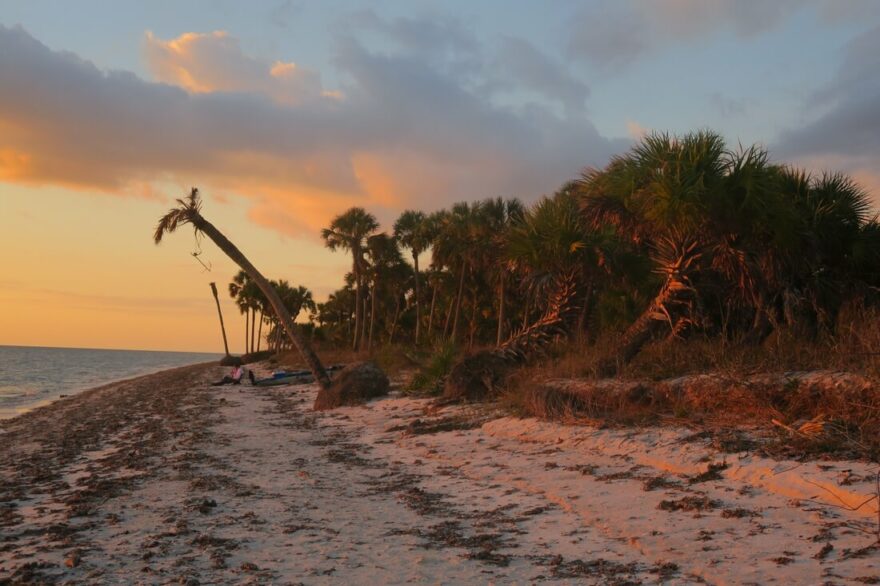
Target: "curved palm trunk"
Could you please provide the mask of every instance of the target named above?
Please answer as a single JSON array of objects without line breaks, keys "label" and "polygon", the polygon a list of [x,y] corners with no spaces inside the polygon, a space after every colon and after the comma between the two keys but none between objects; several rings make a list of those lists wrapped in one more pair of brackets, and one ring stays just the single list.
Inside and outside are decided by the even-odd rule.
[{"label": "curved palm trunk", "polygon": [[677,276],[670,276],[661,290],[648,307],[626,330],[617,346],[611,353],[600,360],[598,369],[600,376],[614,376],[619,370],[620,366],[624,365],[631,361],[649,341],[665,328],[674,328],[674,324],[678,324],[683,313],[682,309],[687,306],[689,297],[692,291],[691,287]]},{"label": "curved palm trunk", "polygon": [[418,345],[420,340],[421,316],[420,303],[420,286],[418,256],[414,251],[413,253],[414,267],[415,272],[414,277],[415,303],[416,309],[415,341],[415,345]]},{"label": "curved palm trunk", "polygon": [[580,311],[577,303],[578,281],[573,273],[564,273],[558,277],[553,293],[550,298],[546,312],[533,323],[512,334],[510,338],[492,352],[502,357],[509,362],[516,363],[526,362],[531,356],[540,353],[558,337],[568,335],[575,315]]},{"label": "curved palm trunk", "polygon": [[192,220],[192,224],[211,239],[217,246],[249,275],[267,298],[293,344],[297,347],[319,385],[325,389],[331,386],[330,380],[320,360],[294,323],[289,313],[275,290],[268,281],[241,252],[234,244],[230,241],[214,226],[200,215],[196,214]]},{"label": "curved palm trunk", "polygon": [[543,316],[528,327],[518,331],[499,347],[475,353],[460,360],[454,365],[446,381],[444,389],[444,398],[453,400],[461,398],[480,399],[492,393],[501,386],[517,365],[527,362],[531,357],[543,353],[557,338],[568,335],[570,325],[579,309],[575,301],[577,292],[577,282],[572,273],[560,275],[554,293],[550,299],[547,310]]},{"label": "curved palm trunk", "polygon": [[211,281],[210,286],[211,290],[214,297],[218,312],[221,328],[222,335],[224,344],[225,354],[229,357],[229,352],[227,338],[225,330],[221,308],[219,302],[218,292],[215,283]]}]

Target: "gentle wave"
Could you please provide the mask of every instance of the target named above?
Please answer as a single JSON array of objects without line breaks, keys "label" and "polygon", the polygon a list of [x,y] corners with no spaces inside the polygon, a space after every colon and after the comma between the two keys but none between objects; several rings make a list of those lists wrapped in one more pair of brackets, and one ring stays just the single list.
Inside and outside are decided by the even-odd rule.
[{"label": "gentle wave", "polygon": [[110,382],[160,371],[170,368],[220,359],[221,354],[203,353],[35,347],[11,346],[0,346],[0,420],[12,417],[58,398]]}]

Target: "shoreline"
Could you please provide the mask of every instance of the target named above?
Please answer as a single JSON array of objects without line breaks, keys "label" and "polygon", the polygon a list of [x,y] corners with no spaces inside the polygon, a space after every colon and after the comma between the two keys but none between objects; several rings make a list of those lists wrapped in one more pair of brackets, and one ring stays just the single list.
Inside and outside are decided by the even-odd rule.
[{"label": "shoreline", "polygon": [[[166,367],[148,367],[146,371],[130,375],[124,375],[120,378],[86,386],[77,386],[68,390],[61,396],[50,397],[26,407],[22,407],[23,411],[5,415],[4,411],[10,411],[14,408],[0,409],[0,433],[3,433],[4,424],[9,421],[32,412],[35,410],[50,406],[62,400],[71,398],[91,391],[95,391],[106,387],[113,386],[143,378],[161,374],[167,371],[194,366],[211,366],[217,361],[206,361],[178,366]],[[126,352],[130,350],[120,350]]]},{"label": "shoreline", "polygon": [[545,582],[567,584],[622,582],[678,584],[790,581],[796,583],[846,583],[880,573],[880,552],[868,535],[876,508],[848,511],[809,498],[827,496],[821,485],[846,498],[871,494],[874,467],[854,461],[793,462],[768,460],[747,452],[723,455],[686,428],[605,429],[510,417],[488,406],[433,407],[430,401],[393,394],[363,406],[312,413],[315,385],[279,387],[208,386],[225,369],[211,363],[179,367],[92,388],[9,420],[0,457],[0,581],[235,583],[301,581],[319,583]]}]

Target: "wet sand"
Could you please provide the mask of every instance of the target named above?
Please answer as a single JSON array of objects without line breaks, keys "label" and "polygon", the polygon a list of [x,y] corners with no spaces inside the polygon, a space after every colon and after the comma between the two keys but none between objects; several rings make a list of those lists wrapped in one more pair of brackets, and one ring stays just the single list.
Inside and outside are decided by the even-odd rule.
[{"label": "wet sand", "polygon": [[439,583],[687,584],[696,583],[869,583],[880,574],[880,548],[875,546],[876,502],[854,511],[832,505],[871,497],[875,466],[857,462],[775,462],[748,453],[723,455],[687,429],[607,430],[509,418],[489,407],[432,407],[430,401],[393,395],[365,406],[312,413],[313,385],[268,388],[208,386],[225,372],[219,367],[195,365],[110,385],[66,398],[0,425],[0,583],[286,584]]}]

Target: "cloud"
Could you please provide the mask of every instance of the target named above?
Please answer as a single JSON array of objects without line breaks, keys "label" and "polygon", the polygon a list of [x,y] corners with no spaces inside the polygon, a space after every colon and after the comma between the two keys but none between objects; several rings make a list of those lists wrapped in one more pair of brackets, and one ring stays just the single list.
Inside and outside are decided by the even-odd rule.
[{"label": "cloud", "polygon": [[558,100],[567,108],[576,112],[584,109],[589,90],[584,82],[574,77],[559,63],[550,58],[525,39],[508,37],[503,40],[498,59],[498,68],[525,88],[543,95],[551,100]]},{"label": "cloud", "polygon": [[320,75],[314,71],[291,62],[267,62],[245,55],[241,50],[238,40],[221,31],[204,34],[196,33],[186,33],[175,39],[166,41],[158,38],[148,31],[144,41],[144,52],[148,67],[157,80],[182,87],[193,93],[228,92],[242,92],[264,94],[281,103],[293,105],[318,99],[322,96],[323,90]]},{"label": "cloud", "polygon": [[654,0],[647,2],[636,0],[599,0],[578,10],[570,22],[568,49],[570,56],[590,63],[604,70],[611,70],[626,66],[650,52],[677,43],[685,43],[726,32],[746,39],[755,37],[779,27],[803,10],[814,10],[825,23],[832,24],[856,21],[876,11],[876,2],[869,0]]},{"label": "cloud", "polygon": [[627,130],[628,135],[635,141],[641,140],[651,132],[650,129],[643,126],[635,120],[627,120],[626,124]]},{"label": "cloud", "polygon": [[236,40],[224,33],[189,33],[169,42],[148,35],[145,52],[159,82],[146,81],[126,72],[104,71],[70,53],[52,51],[20,28],[0,28],[0,181],[40,184],[56,184],[130,195],[152,182],[169,182],[250,197],[252,219],[287,234],[313,234],[333,215],[352,205],[364,205],[389,218],[405,207],[435,209],[457,200],[499,195],[529,198],[550,192],[584,166],[602,164],[610,154],[625,147],[629,142],[608,140],[582,115],[559,115],[537,103],[516,109],[501,106],[463,81],[454,67],[429,64],[405,52],[378,53],[367,49],[354,37],[344,37],[334,60],[344,81],[342,98],[321,97],[316,73],[305,85],[283,85],[272,72],[276,65],[245,55]]},{"label": "cloud", "polygon": [[774,153],[786,159],[848,171],[861,178],[875,190],[875,197],[880,198],[880,183],[877,179],[880,166],[880,25],[855,37],[844,47],[841,65],[833,80],[808,101],[808,117],[811,113],[812,120],[800,127],[783,132],[774,146]]},{"label": "cloud", "polygon": [[719,92],[714,92],[708,96],[709,103],[724,117],[741,116],[745,114],[748,100],[745,98],[732,98],[724,95]]}]

